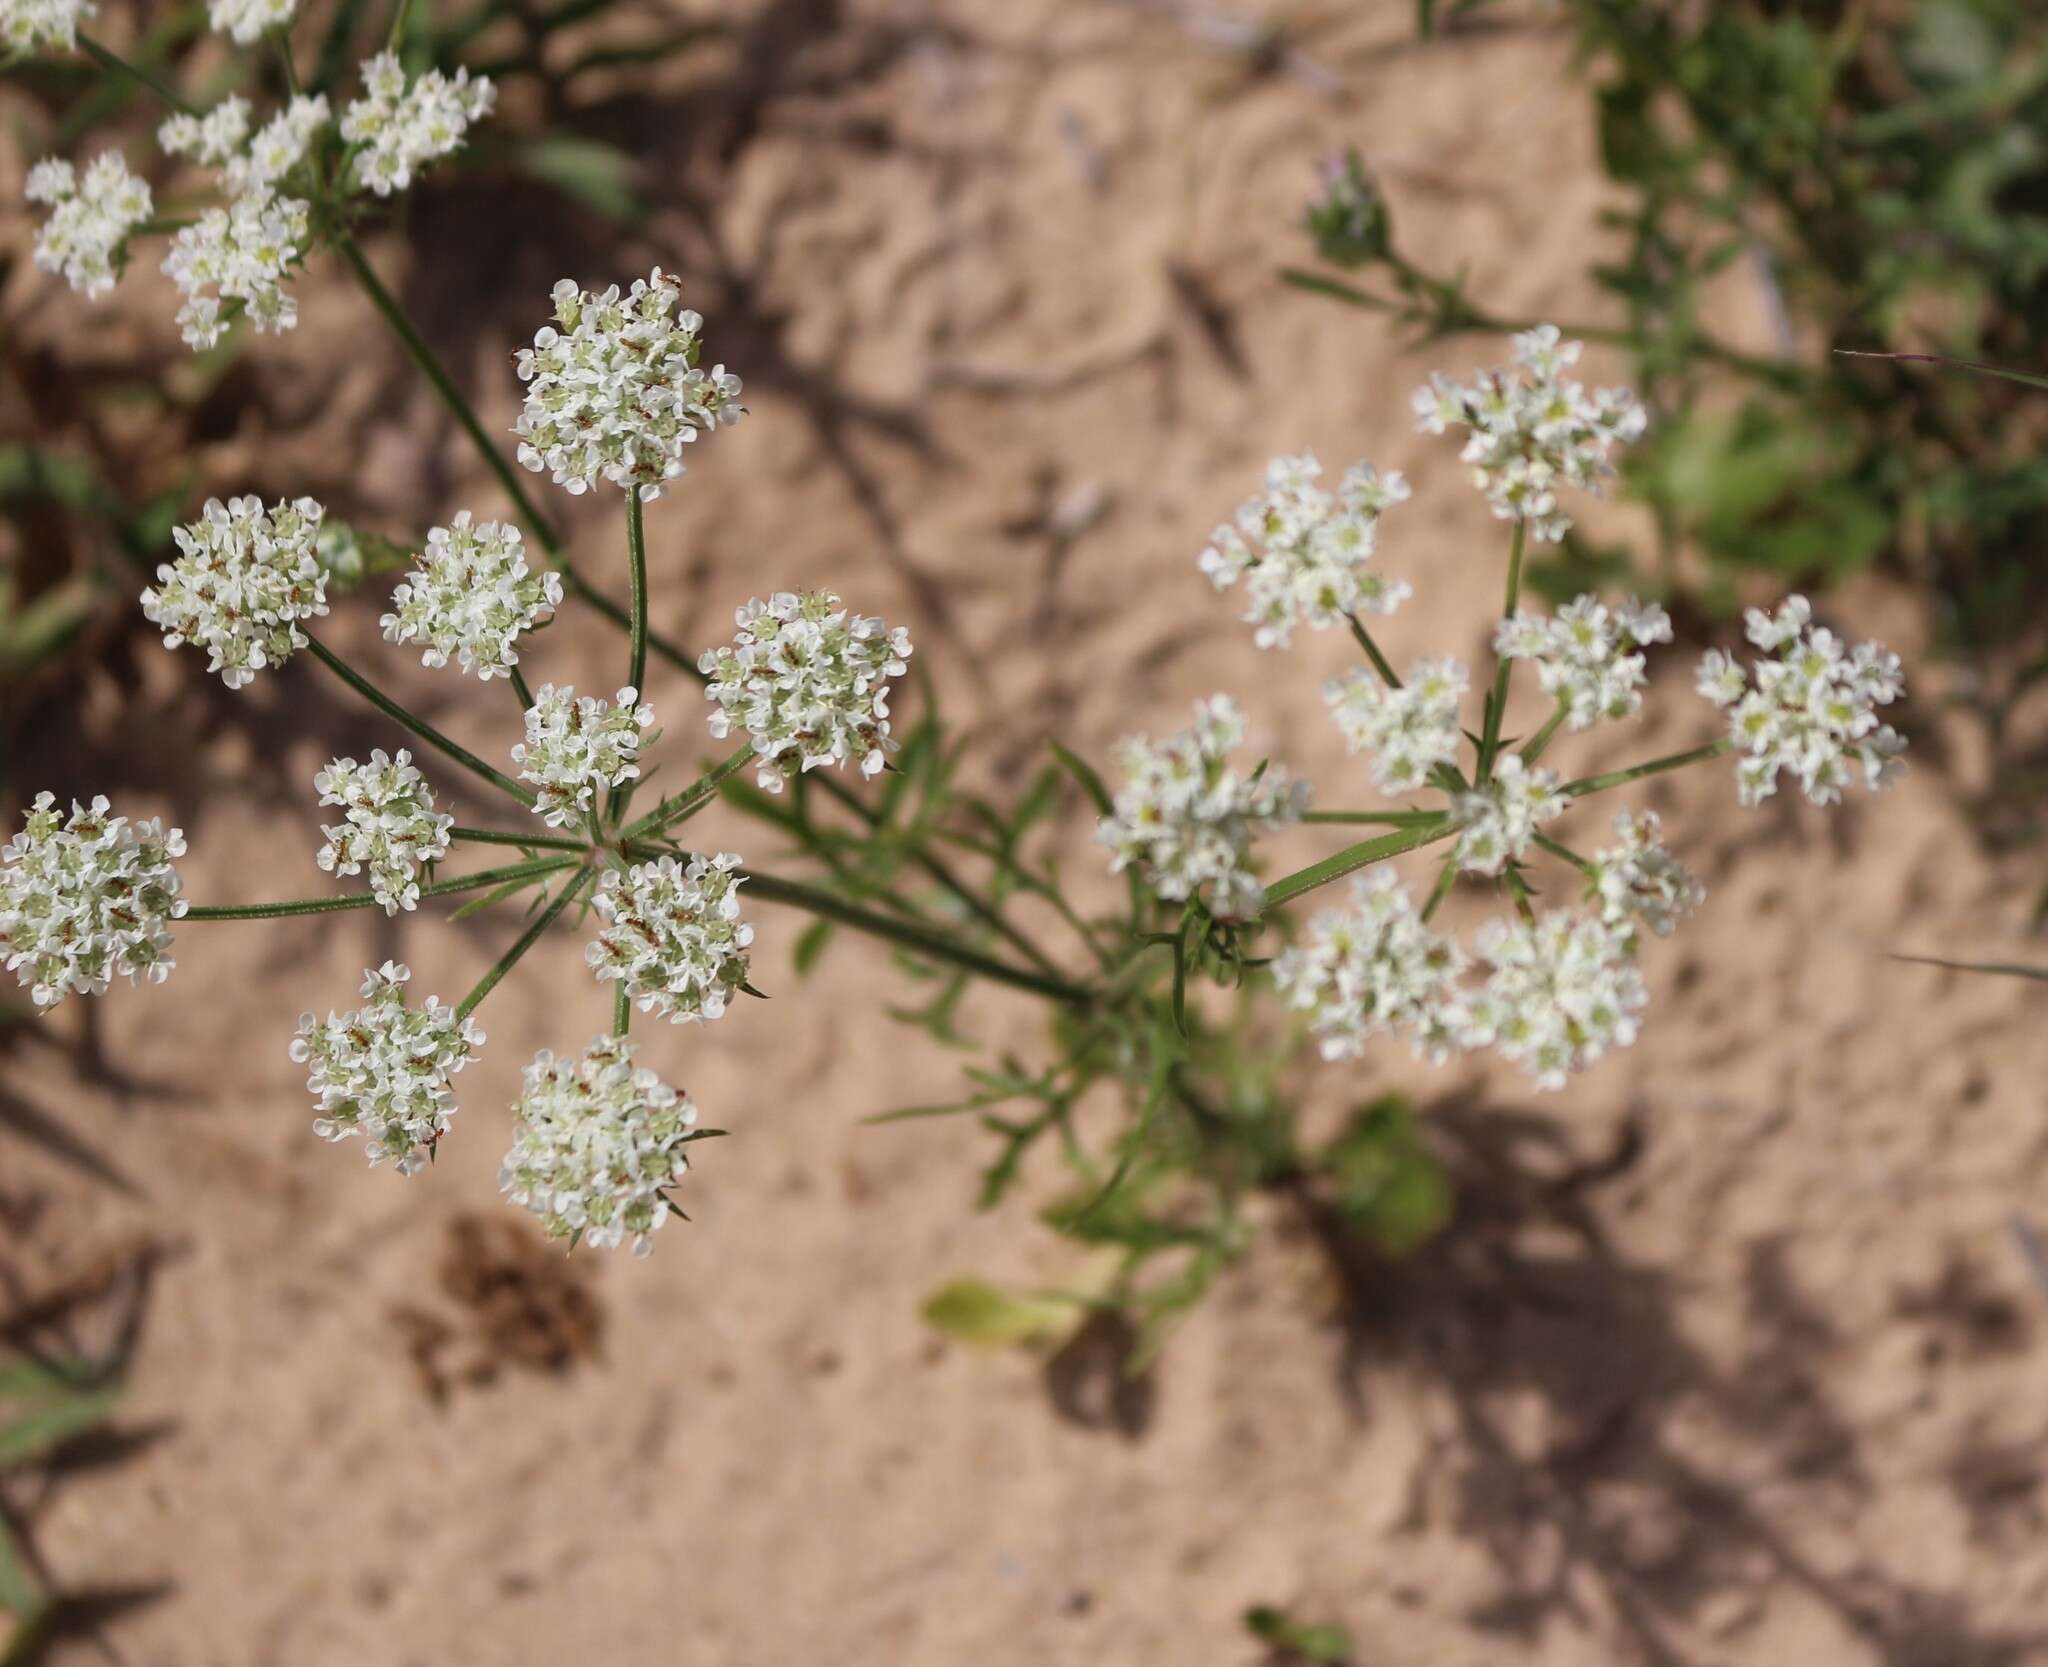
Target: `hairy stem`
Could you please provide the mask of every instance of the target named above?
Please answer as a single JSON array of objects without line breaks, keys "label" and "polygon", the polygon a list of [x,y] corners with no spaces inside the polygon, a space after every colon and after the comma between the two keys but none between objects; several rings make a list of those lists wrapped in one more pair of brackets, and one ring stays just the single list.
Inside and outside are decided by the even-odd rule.
[{"label": "hairy stem", "polygon": [[521,848],[548,849],[581,854],[588,849],[586,842],[553,835],[541,835],[475,828],[457,825],[448,830],[454,841],[511,846]]},{"label": "hairy stem", "polygon": [[1433,821],[1356,844],[1280,879],[1266,887],[1265,907],[1268,911],[1361,868],[1444,839],[1458,830],[1446,817],[1437,817]]},{"label": "hairy stem", "polygon": [[308,646],[316,656],[362,697],[386,715],[477,775],[529,807],[535,804],[535,795],[522,785],[498,771],[370,684],[317,639],[307,635]]},{"label": "hairy stem", "polygon": [[740,769],[754,756],[751,744],[744,744],[690,786],[663,802],[622,830],[619,836],[622,842],[633,842],[645,840],[692,815],[711,799],[726,780]]},{"label": "hairy stem", "polygon": [[[1486,710],[1475,781],[1480,787],[1490,781],[1493,763],[1497,752],[1513,661],[1497,651],[1497,665],[1493,687]],[[1526,536],[1526,521],[1518,520],[1514,523],[1502,618],[1511,618],[1517,609]]]},{"label": "hairy stem", "polygon": [[1599,775],[1585,778],[1566,784],[1561,790],[1567,797],[1580,797],[1726,754],[1734,749],[1735,741],[1725,737],[1718,741],[1680,753]]},{"label": "hairy stem", "polygon": [[1299,820],[1312,824],[1379,825],[1398,827],[1413,827],[1441,821],[1443,812],[1419,811],[1320,811],[1303,813]]},{"label": "hairy stem", "polygon": [[1398,690],[1403,686],[1400,679],[1361,620],[1354,614],[1347,614],[1346,618],[1354,638],[1365,653],[1379,675],[1389,689]]},{"label": "hairy stem", "polygon": [[[378,901],[371,893],[260,904],[194,906],[180,918],[187,921],[259,919],[343,911],[370,906]],[[537,859],[421,886],[421,898],[443,896],[542,877],[577,866],[575,858]]]},{"label": "hairy stem", "polygon": [[628,685],[644,695],[648,639],[647,569],[643,502],[637,490],[629,489],[627,493],[627,527],[631,602],[630,619],[630,665]]},{"label": "hairy stem", "polygon": [[555,899],[538,914],[520,937],[482,978],[457,1007],[456,1014],[458,1020],[468,1017],[485,998],[538,940],[590,879],[592,870],[585,865],[564,882]]}]

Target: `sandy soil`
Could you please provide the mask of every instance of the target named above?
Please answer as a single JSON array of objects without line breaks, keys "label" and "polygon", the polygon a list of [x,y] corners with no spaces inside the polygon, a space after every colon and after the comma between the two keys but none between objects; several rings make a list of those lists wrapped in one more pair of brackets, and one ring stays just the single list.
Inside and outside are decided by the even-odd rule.
[{"label": "sandy soil", "polygon": [[[499,1228],[494,1173],[518,1063],[605,1023],[572,939],[530,959],[482,1012],[492,1038],[437,1167],[408,1185],[317,1142],[286,1042],[300,1008],[343,1003],[365,965],[402,952],[427,990],[462,990],[509,934],[366,919],[186,931],[174,981],[55,1021],[70,1049],[18,1047],[0,1089],[0,1227],[17,1299],[157,1246],[119,1459],[71,1474],[37,1511],[38,1546],[69,1581],[117,1595],[98,1636],[150,1667],[527,1662],[1169,1663],[1258,1661],[1237,1617],[1255,1602],[1347,1623],[1362,1666],[2011,1667],[2048,1660],[2048,1555],[2041,1484],[2043,1305],[2009,1225],[2040,1193],[2048,1043],[2032,988],[1895,964],[1886,950],[2011,950],[2039,875],[1980,853],[1962,813],[1972,750],[1925,698],[1918,768],[1885,802],[1740,813],[1721,775],[1649,791],[1714,892],[1704,916],[1649,958],[1656,999],[1644,1040],[1563,1096],[1532,1097],[1505,1071],[1422,1072],[1400,1057],[1305,1079],[1324,1113],[1397,1083],[1421,1093],[1464,1190],[1456,1226],[1398,1274],[1341,1268],[1285,1213],[1172,1342],[1126,1419],[1081,1419],[1035,1357],[948,1346],[921,1327],[917,1299],[951,1273],[1058,1281],[1077,1264],[1021,1210],[971,1214],[977,1135],[949,1125],[862,1129],[862,1114],[947,1092],[958,1066],[878,1015],[884,958],[842,941],[804,984],[787,971],[795,917],[758,910],[768,1007],[650,1040],[656,1062],[734,1132],[688,1182],[693,1216],[651,1259],[546,1256]],[[1402,237],[1506,310],[1584,312],[1600,190],[1563,40],[1538,26],[1414,49],[1405,4],[1318,7],[1301,64],[1253,75],[1165,4],[773,0],[654,99],[617,88],[588,119],[642,149],[653,216],[629,237],[499,181],[430,190],[374,253],[498,424],[515,409],[507,354],[540,321],[549,284],[679,269],[753,407],[651,518],[661,623],[703,641],[749,593],[829,581],[863,609],[908,622],[996,777],[1054,733],[1088,752],[1228,687],[1275,751],[1341,798],[1348,771],[1317,694],[1349,646],[1323,637],[1266,658],[1191,565],[1206,533],[1281,448],[1404,468],[1418,484],[1384,558],[1419,594],[1386,634],[1396,655],[1480,652],[1502,544],[1444,444],[1409,433],[1405,394],[1426,368],[1494,357],[1489,343],[1409,357],[1378,328],[1276,284],[1313,158],[1352,138],[1386,171]],[[332,749],[392,743],[304,666],[232,698],[143,641],[126,693],[105,676],[32,739],[19,786],[107,792],[186,827],[191,891],[209,901],[312,890],[311,773]],[[500,501],[338,273],[303,285],[304,328],[253,349],[198,438],[205,485],[319,495],[339,513],[400,530]],[[9,309],[104,365],[167,337],[167,286],[144,269],[82,342],[73,300],[17,272]],[[504,698],[385,649],[364,604],[333,631],[487,755],[514,739]],[[1711,732],[1674,655],[1648,723],[1570,754],[1588,766],[1687,745]],[[609,686],[620,644],[595,622],[550,633],[539,674]],[[579,562],[623,584],[613,501],[573,507]],[[1832,601],[1841,621],[1911,641],[1912,608],[1875,585]],[[697,746],[692,688],[653,679],[676,757]],[[16,1136],[38,1117],[75,1135],[105,1175]],[[986,1013],[1029,1045],[1031,1013],[988,997]]]}]

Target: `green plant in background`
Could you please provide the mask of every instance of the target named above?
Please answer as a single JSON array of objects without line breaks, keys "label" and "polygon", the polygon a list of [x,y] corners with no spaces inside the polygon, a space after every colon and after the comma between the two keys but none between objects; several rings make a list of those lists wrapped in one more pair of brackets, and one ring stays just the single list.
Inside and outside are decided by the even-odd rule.
[{"label": "green plant in background", "polygon": [[[79,1361],[29,1359],[0,1368],[0,1482],[41,1463],[64,1444],[103,1425],[118,1404],[121,1390],[107,1382],[105,1373]],[[24,1555],[18,1524],[0,1494],[0,1614],[11,1618],[11,1631],[0,1649],[0,1667],[12,1667],[29,1660],[43,1638],[46,1626],[58,1614],[61,1598],[34,1571]]]},{"label": "green plant in background", "polygon": [[[1890,8],[1828,3],[1786,7],[1748,0],[1705,6],[1662,0],[1564,0],[1596,102],[1602,163],[1625,200],[1605,215],[1613,251],[1589,270],[1611,301],[1610,324],[1573,324],[1569,333],[1623,348],[1654,419],[1650,437],[1626,461],[1623,490],[1655,513],[1656,556],[1574,540],[1530,577],[1553,596],[1632,573],[1677,588],[1684,549],[1706,558],[1697,600],[1725,612],[1745,585],[1831,584],[1882,560],[1922,582],[1941,641],[1994,667],[1980,698],[1993,723],[2048,667],[2041,603],[2048,598],[2048,456],[2039,415],[2012,386],[1923,378],[1895,361],[1846,353],[1923,350],[2029,366],[2048,358],[2048,14],[2025,0],[1920,0]],[[1326,269],[1287,271],[1296,285],[1387,314],[1425,339],[1524,328],[1400,247],[1371,169],[1356,154],[1331,166],[1306,222]],[[1747,316],[1769,345],[1745,350],[1719,320]],[[1421,7],[1424,32],[1475,8]]]},{"label": "green plant in background", "polygon": [[1249,1633],[1272,1650],[1269,1660],[1279,1667],[1345,1667],[1353,1658],[1353,1644],[1348,1630],[1336,1623],[1306,1623],[1298,1621],[1286,1610],[1272,1605],[1258,1605],[1246,1611],[1242,1620]]}]

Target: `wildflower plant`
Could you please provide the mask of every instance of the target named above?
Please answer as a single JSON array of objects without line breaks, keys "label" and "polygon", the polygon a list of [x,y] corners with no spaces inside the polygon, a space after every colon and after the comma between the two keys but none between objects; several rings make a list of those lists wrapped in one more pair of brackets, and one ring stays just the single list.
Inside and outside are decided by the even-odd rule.
[{"label": "wildflower plant", "polygon": [[[500,1177],[506,1196],[570,1243],[650,1247],[704,1127],[671,1062],[709,1024],[756,1035],[746,998],[787,959],[804,970],[845,930],[886,941],[929,998],[898,1015],[957,1044],[968,987],[984,982],[1045,1004],[1049,1058],[977,1062],[966,1099],[889,1115],[974,1114],[997,1141],[981,1198],[1001,1199],[1042,1141],[1055,1147],[1076,1181],[1044,1214],[1061,1233],[1117,1252],[1106,1288],[1086,1293],[1165,1324],[1243,1247],[1251,1189],[1323,1187],[1390,1246],[1412,1244],[1442,1218],[1443,1191],[1403,1109],[1382,1102],[1319,1151],[1298,1140],[1280,1086],[1294,1050],[1260,1014],[1295,1013],[1334,1070],[1398,1041],[1435,1062],[1490,1053],[1549,1090],[1636,1040],[1650,999],[1639,951],[1702,901],[1652,815],[1625,810],[1610,848],[1584,855],[1563,837],[1578,801],[1738,752],[1737,796],[1754,803],[1788,770],[1816,803],[1892,779],[1902,743],[1875,713],[1903,692],[1897,660],[1874,645],[1848,650],[1797,600],[1751,621],[1755,669],[1710,654],[1699,676],[1723,733],[1682,753],[1574,776],[1550,757],[1559,735],[1634,715],[1670,624],[1656,607],[1586,595],[1549,617],[1523,609],[1524,554],[1568,523],[1574,494],[1598,490],[1643,419],[1625,390],[1590,391],[1569,374],[1579,349],[1547,327],[1517,337],[1512,368],[1419,390],[1414,408],[1425,431],[1458,429],[1475,484],[1508,528],[1491,679],[1423,652],[1404,681],[1374,636],[1422,569],[1399,552],[1400,478],[1358,463],[1326,488],[1313,457],[1285,456],[1194,564],[1216,589],[1242,590],[1255,643],[1284,656],[1301,632],[1345,628],[1364,662],[1325,691],[1360,786],[1328,807],[1253,743],[1261,720],[1218,691],[1175,734],[1126,737],[1105,777],[1064,746],[1019,795],[1000,801],[965,787],[934,689],[903,733],[891,699],[913,660],[908,634],[824,591],[776,590],[738,604],[728,640],[688,644],[651,627],[647,515],[680,478],[684,453],[744,416],[737,375],[704,359],[705,324],[668,273],[593,290],[567,278],[514,370],[526,393],[513,448],[499,445],[352,242],[352,217],[449,149],[490,104],[475,79],[405,80],[380,58],[362,72],[374,111],[186,114],[165,142],[220,175],[233,213],[306,205],[305,237],[258,251],[281,279],[317,243],[332,246],[485,462],[513,513],[487,521],[465,506],[422,540],[380,623],[410,676],[476,677],[507,692],[501,735],[478,751],[443,733],[325,641],[325,620],[374,567],[316,501],[207,503],[141,600],[171,649],[197,649],[231,690],[264,678],[331,674],[396,728],[404,745],[322,770],[319,866],[353,885],[288,902],[188,903],[174,867],[181,836],[41,796],[0,864],[0,952],[41,1007],[170,970],[173,928],[381,906],[415,932],[451,898],[461,913],[526,906],[517,938],[460,999],[411,1001],[402,961],[367,971],[359,1007],[303,1020],[291,1041],[327,1140],[362,1139],[373,1166],[417,1176],[447,1138],[473,1138],[453,1081],[484,1044],[477,1010],[530,952],[575,932],[593,993],[610,992],[608,1028],[535,1040]],[[649,805],[646,782],[689,743],[648,697],[650,656],[703,682],[705,734],[730,750]],[[574,563],[530,488],[536,479],[618,503],[615,577]],[[623,675],[600,694],[533,674],[572,609],[624,634]],[[1077,793],[1094,812],[1098,861],[1121,881],[1115,908],[1066,883],[1049,824]],[[716,801],[761,824],[809,875],[690,844],[688,823]],[[1269,876],[1266,841],[1301,825],[1365,833],[1307,866]],[[932,1310],[1010,1335],[1043,1323],[1043,1302],[992,1313],[983,1290],[955,1290]],[[1496,915],[1464,939],[1436,918],[1462,875],[1497,901]],[[228,32],[251,27],[289,56],[289,7],[216,6]],[[1517,668],[1550,708],[1526,738],[1506,729]],[[225,327],[236,308],[282,327],[282,302],[235,297],[191,323]],[[1344,880],[1351,895],[1291,933],[1289,907]],[[1128,1111],[1105,1143],[1078,1108],[1104,1094]],[[1427,850],[1436,874],[1416,890],[1391,864]],[[789,935],[761,909],[810,915]],[[632,1035],[634,1013],[676,1026]]]}]

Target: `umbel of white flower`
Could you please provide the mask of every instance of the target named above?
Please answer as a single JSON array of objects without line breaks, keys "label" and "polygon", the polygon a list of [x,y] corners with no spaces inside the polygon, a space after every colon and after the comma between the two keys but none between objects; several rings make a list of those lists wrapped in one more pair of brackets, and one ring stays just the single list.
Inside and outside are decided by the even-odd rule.
[{"label": "umbel of white flower", "polygon": [[386,52],[372,57],[360,67],[366,94],[343,109],[341,137],[359,149],[354,164],[358,179],[380,197],[408,188],[419,168],[460,148],[469,127],[491,112],[496,90],[489,78],[472,78],[464,68],[451,79],[430,68],[409,83],[396,55]]},{"label": "umbel of white flower", "polygon": [[250,133],[250,105],[248,99],[232,94],[203,114],[181,110],[162,121],[158,129],[158,143],[167,154],[208,166],[223,167],[239,154]]},{"label": "umbel of white flower", "polygon": [[325,571],[316,558],[315,546],[324,510],[310,497],[265,508],[254,495],[228,501],[208,500],[199,521],[174,529],[178,558],[158,568],[158,584],[140,593],[145,616],[162,628],[167,648],[189,641],[209,652],[209,665],[231,689],[248,684],[259,670],[280,665],[307,641],[299,623],[326,614]]},{"label": "umbel of white flower", "polygon": [[78,25],[97,14],[92,0],[0,0],[0,55],[24,55],[46,46],[68,51],[76,48]]},{"label": "umbel of white flower", "polygon": [[736,611],[736,641],[701,656],[698,669],[707,676],[706,696],[717,704],[707,723],[713,737],[725,738],[735,726],[745,732],[758,759],[757,783],[775,793],[800,770],[856,763],[864,776],[878,775],[895,744],[890,737],[887,682],[904,674],[911,646],[906,629],[847,611],[829,590],[801,594],[779,592],[766,601],[750,600]]},{"label": "umbel of white flower", "polygon": [[1542,691],[1562,703],[1568,728],[1582,731],[1601,719],[1618,720],[1638,712],[1646,679],[1643,646],[1672,640],[1671,621],[1662,607],[1630,598],[1610,608],[1591,595],[1583,595],[1551,616],[1522,608],[1496,628],[1495,649],[1503,658],[1534,661]]},{"label": "umbel of white flower", "polygon": [[178,233],[162,267],[186,299],[177,316],[184,340],[197,351],[214,346],[237,316],[246,316],[259,332],[280,333],[296,327],[298,302],[283,286],[287,277],[305,258],[310,210],[305,201],[254,188],[227,205],[212,206]]},{"label": "umbel of white flower", "polygon": [[170,860],[186,853],[182,832],[151,819],[135,823],[111,814],[108,799],[96,796],[89,807],[73,802],[68,819],[58,810],[54,794],[41,792],[25,815],[24,826],[0,852],[0,965],[15,974],[38,1008],[49,1008],[70,993],[100,994],[116,972],[135,982],[161,982],[172,969],[170,924],[188,908]]},{"label": "umbel of white flower", "polygon": [[638,755],[643,742],[652,738],[653,707],[638,703],[638,693],[632,686],[619,689],[612,705],[597,697],[578,696],[571,686],[542,685],[525,715],[526,739],[510,751],[523,779],[536,789],[535,812],[553,827],[578,822],[594,807],[598,793],[639,777]]},{"label": "umbel of white flower", "polygon": [[1657,937],[1667,936],[1679,921],[1694,912],[1705,900],[1705,888],[1662,843],[1660,818],[1652,811],[1616,813],[1612,825],[1618,844],[1595,853],[1587,879],[1587,892],[1608,925],[1626,930],[1638,921]]},{"label": "umbel of white flower", "polygon": [[1228,766],[1227,755],[1245,737],[1244,717],[1228,696],[1218,694],[1195,704],[1193,727],[1163,741],[1131,736],[1119,745],[1117,756],[1128,780],[1098,828],[1097,839],[1112,851],[1115,873],[1137,863],[1163,899],[1184,900],[1206,885],[1210,913],[1221,920],[1256,915],[1265,893],[1248,866],[1249,847],[1258,832],[1296,820],[1307,801],[1307,784],[1293,784],[1277,765],[1244,777]]},{"label": "umbel of white flower", "polygon": [[1321,913],[1311,925],[1306,942],[1281,952],[1272,969],[1276,986],[1290,1007],[1314,1013],[1312,1024],[1326,1060],[1362,1058],[1368,1043],[1378,1035],[1405,1031],[1419,1055],[1439,1064],[1462,1045],[1468,1021],[1458,981],[1468,961],[1453,939],[1431,932],[1391,868],[1383,867],[1353,879],[1351,908]]},{"label": "umbel of white flower", "polygon": [[1647,993],[1633,954],[1633,934],[1585,910],[1545,912],[1534,923],[1499,918],[1482,925],[1477,940],[1478,955],[1494,969],[1482,989],[1470,998],[1465,1022],[1468,1046],[1494,1046],[1503,1056],[1526,1067],[1541,1090],[1562,1089],[1570,1073],[1590,1066],[1611,1049],[1633,1044]]},{"label": "umbel of white flower", "polygon": [[159,143],[167,153],[223,170],[223,182],[230,195],[263,194],[299,163],[317,132],[330,120],[330,107],[324,95],[297,95],[251,139],[249,135],[249,105],[246,99],[234,94],[203,115],[181,112],[166,119],[158,129]]},{"label": "umbel of white flower", "polygon": [[1745,617],[1748,640],[1777,658],[1755,662],[1754,677],[1724,651],[1710,650],[1702,660],[1697,687],[1710,702],[1727,710],[1730,736],[1744,755],[1737,764],[1738,800],[1753,806],[1776,791],[1779,773],[1790,772],[1813,804],[1838,802],[1845,786],[1859,775],[1868,789],[1886,788],[1901,770],[1906,741],[1878,717],[1877,709],[1899,698],[1904,688],[1899,656],[1870,641],[1850,651],[1831,631],[1812,626],[1810,603],[1795,594],[1774,614],[1751,608]]},{"label": "umbel of white flower", "polygon": [[1526,523],[1529,535],[1540,543],[1560,541],[1573,522],[1558,506],[1557,491],[1564,484],[1595,492],[1613,472],[1612,449],[1639,437],[1647,424],[1646,414],[1627,388],[1591,390],[1561,374],[1580,357],[1582,343],[1561,341],[1557,326],[1544,325],[1513,337],[1517,368],[1486,371],[1464,385],[1440,372],[1412,397],[1420,429],[1436,435],[1456,425],[1470,430],[1462,456],[1498,518]]},{"label": "umbel of white flower", "polygon": [[1490,782],[1456,796],[1452,811],[1461,829],[1453,853],[1461,870],[1488,875],[1498,875],[1511,862],[1519,862],[1527,855],[1539,825],[1561,814],[1566,804],[1556,772],[1544,766],[1529,767],[1518,754],[1508,753],[1496,761]]},{"label": "umbel of white flower", "polygon": [[1401,795],[1426,786],[1434,769],[1456,760],[1461,736],[1458,718],[1459,704],[1468,687],[1468,672],[1457,660],[1447,657],[1415,661],[1404,685],[1391,689],[1378,677],[1357,668],[1325,685],[1325,700],[1351,751],[1371,752],[1371,778],[1383,792]]},{"label": "umbel of white flower", "polygon": [[623,981],[626,993],[640,1010],[679,1024],[718,1019],[747,979],[753,927],[739,918],[739,856],[722,852],[710,858],[692,854],[686,863],[669,856],[604,874],[594,905],[606,924],[585,953],[599,982]]},{"label": "umbel of white flower", "polygon": [[239,45],[252,45],[267,31],[289,27],[294,11],[294,0],[209,0],[209,24],[214,31],[227,34]]},{"label": "umbel of white flower", "polygon": [[543,1050],[525,1070],[513,1142],[501,1166],[499,1185],[510,1200],[540,1216],[546,1235],[601,1247],[616,1247],[631,1237],[636,1254],[646,1255],[669,1212],[666,1193],[688,1170],[685,1148],[698,1115],[695,1103],[663,1082],[652,1070],[633,1067],[634,1044],[623,1037],[599,1036],[573,1061]]},{"label": "umbel of white flower", "polygon": [[453,816],[436,812],[432,790],[404,748],[393,758],[377,748],[366,766],[350,758],[337,758],[314,777],[321,805],[344,808],[345,822],[322,828],[326,841],[316,857],[322,871],[350,876],[368,868],[372,894],[388,914],[417,907],[422,868],[439,860],[449,850]]},{"label": "umbel of white flower", "polygon": [[517,426],[520,462],[530,470],[546,471],[571,493],[582,493],[601,478],[650,500],[683,471],[682,450],[702,433],[739,420],[741,381],[718,364],[707,372],[699,367],[701,316],[692,310],[677,311],[680,283],[657,268],[623,295],[616,284],[599,293],[583,291],[566,278],[553,288],[555,326],[543,327],[517,358],[517,375],[528,387]]},{"label": "umbel of white flower", "polygon": [[289,1050],[291,1060],[308,1066],[308,1085],[320,1114],[313,1126],[316,1134],[331,1142],[363,1137],[371,1168],[390,1160],[401,1176],[422,1170],[456,1110],[449,1078],[469,1063],[486,1038],[473,1019],[458,1017],[455,1009],[429,995],[423,1009],[407,1007],[404,988],[412,975],[406,966],[389,961],[367,972],[361,990],[365,1005],[342,1015],[331,1013],[324,1023],[311,1013],[304,1014]]},{"label": "umbel of white flower", "polygon": [[51,213],[36,235],[35,262],[45,270],[62,275],[71,288],[92,299],[112,290],[126,261],[126,243],[135,228],[150,219],[153,197],[147,183],[129,173],[124,157],[115,150],[99,154],[80,177],[70,162],[52,157],[31,168],[26,183],[27,200],[51,206]]},{"label": "umbel of white flower", "polygon": [[1245,580],[1248,604],[1245,620],[1256,625],[1255,640],[1259,647],[1287,647],[1297,623],[1321,629],[1362,612],[1389,614],[1411,593],[1408,584],[1388,581],[1370,570],[1381,512],[1409,497],[1409,488],[1400,473],[1381,475],[1363,461],[1347,471],[1333,494],[1314,485],[1322,470],[1313,454],[1276,458],[1268,466],[1266,491],[1244,502],[1232,523],[1218,526],[1198,563],[1220,591]]},{"label": "umbel of white flower", "polygon": [[462,668],[485,680],[509,676],[519,657],[515,645],[520,634],[552,618],[562,599],[562,580],[555,572],[535,573],[527,567],[520,530],[493,520],[474,524],[469,510],[458,513],[450,527],[431,529],[425,549],[415,557],[415,572],[392,593],[393,610],[381,616],[386,640],[421,645],[423,664],[439,668],[458,656]]}]

